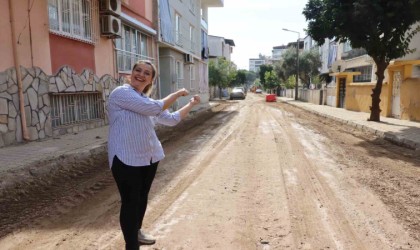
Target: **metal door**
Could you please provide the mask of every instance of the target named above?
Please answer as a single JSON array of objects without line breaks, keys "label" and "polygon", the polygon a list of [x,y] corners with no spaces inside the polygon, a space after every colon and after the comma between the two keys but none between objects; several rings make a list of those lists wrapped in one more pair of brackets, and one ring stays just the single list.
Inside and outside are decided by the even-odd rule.
[{"label": "metal door", "polygon": [[345,102],[346,86],[346,79],[344,78],[340,78],[339,81],[339,104],[339,108],[345,108]]},{"label": "metal door", "polygon": [[402,80],[402,76],[400,71],[395,71],[393,75],[393,80],[392,99],[392,116],[396,118],[400,118],[401,113],[400,112],[400,89]]}]

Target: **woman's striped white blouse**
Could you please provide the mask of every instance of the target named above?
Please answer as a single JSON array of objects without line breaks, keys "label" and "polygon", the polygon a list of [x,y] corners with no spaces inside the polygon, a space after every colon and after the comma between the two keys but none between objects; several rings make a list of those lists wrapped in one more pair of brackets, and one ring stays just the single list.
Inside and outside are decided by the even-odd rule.
[{"label": "woman's striped white blouse", "polygon": [[108,153],[109,165],[112,166],[112,161],[115,155],[125,164],[136,167],[149,165],[164,158],[164,153],[160,142],[157,137],[154,127],[155,122],[170,126],[174,126],[180,122],[181,118],[178,111],[171,113],[167,110],[161,111],[164,104],[162,100],[154,100],[138,92],[130,84],[125,84],[113,90],[109,97],[108,107],[109,123]]}]

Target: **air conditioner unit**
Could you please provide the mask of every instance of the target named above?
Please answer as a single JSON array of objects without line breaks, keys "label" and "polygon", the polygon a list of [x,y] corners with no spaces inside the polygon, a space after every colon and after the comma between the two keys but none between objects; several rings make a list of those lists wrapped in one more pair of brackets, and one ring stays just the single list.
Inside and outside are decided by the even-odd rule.
[{"label": "air conditioner unit", "polygon": [[184,55],[185,59],[185,63],[188,64],[192,64],[194,63],[194,59],[192,54],[186,54]]},{"label": "air conditioner unit", "polygon": [[100,18],[101,30],[101,34],[102,36],[106,36],[110,38],[116,38],[121,36],[121,20],[118,18],[112,15],[101,15]]},{"label": "air conditioner unit", "polygon": [[121,13],[121,0],[100,0],[100,4],[99,9],[101,14],[111,14],[115,16],[119,16]]}]

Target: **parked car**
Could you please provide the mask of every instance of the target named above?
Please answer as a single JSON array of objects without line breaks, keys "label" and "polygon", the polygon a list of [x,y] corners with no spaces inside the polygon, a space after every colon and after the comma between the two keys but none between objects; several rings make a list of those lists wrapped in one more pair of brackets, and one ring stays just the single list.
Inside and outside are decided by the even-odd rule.
[{"label": "parked car", "polygon": [[233,88],[233,89],[230,94],[230,100],[237,99],[245,99],[246,96],[245,91],[243,87],[237,87]]},{"label": "parked car", "polygon": [[258,94],[262,93],[262,90],[261,89],[256,89],[255,93],[260,93]]}]

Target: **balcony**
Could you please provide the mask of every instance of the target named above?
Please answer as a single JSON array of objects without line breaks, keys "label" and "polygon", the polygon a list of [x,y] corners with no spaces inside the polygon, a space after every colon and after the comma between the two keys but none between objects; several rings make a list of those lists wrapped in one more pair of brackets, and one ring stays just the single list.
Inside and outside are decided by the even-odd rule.
[{"label": "balcony", "polygon": [[197,49],[197,44],[193,41],[190,40],[189,36],[186,36],[182,33],[178,31],[174,30],[175,38],[175,44],[179,47],[186,51],[188,51],[194,54],[196,53]]},{"label": "balcony", "polygon": [[356,48],[358,49],[353,49],[349,51],[345,52],[342,53],[341,58],[343,60],[348,60],[365,55],[367,54],[366,50],[362,48]]},{"label": "balcony", "polygon": [[224,0],[202,0],[201,3],[203,5],[209,7],[223,7],[224,5]]}]

